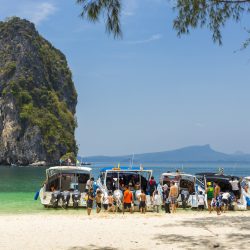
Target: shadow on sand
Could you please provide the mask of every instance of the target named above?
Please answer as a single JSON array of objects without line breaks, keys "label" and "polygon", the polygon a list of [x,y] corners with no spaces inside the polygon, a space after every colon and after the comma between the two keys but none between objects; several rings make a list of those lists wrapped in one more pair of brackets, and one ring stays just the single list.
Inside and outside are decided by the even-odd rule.
[{"label": "shadow on sand", "polygon": [[[171,233],[171,227],[179,227],[183,228],[188,227],[190,231],[190,227],[200,228],[204,233],[204,229],[207,233],[207,236],[202,235],[192,236],[184,236],[180,234],[173,234],[169,233],[158,235],[154,238],[158,242],[165,245],[171,247],[171,243],[175,243],[179,247],[185,249],[249,249],[250,241],[250,217],[244,217],[239,216],[235,217],[218,217],[200,218],[189,220],[185,220],[177,224],[166,224],[160,227],[165,227]],[[215,232],[214,228],[223,230],[223,234]],[[235,233],[229,233],[228,230],[228,228]]]},{"label": "shadow on sand", "polygon": [[107,247],[102,247],[96,246],[92,244],[91,245],[84,247],[76,246],[68,248],[68,250],[118,250],[117,248]]}]

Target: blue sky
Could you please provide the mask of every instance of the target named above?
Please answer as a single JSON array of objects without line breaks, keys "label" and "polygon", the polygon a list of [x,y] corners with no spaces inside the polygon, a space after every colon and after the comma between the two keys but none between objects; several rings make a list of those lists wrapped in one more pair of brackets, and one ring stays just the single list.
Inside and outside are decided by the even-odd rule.
[{"label": "blue sky", "polygon": [[198,145],[209,144],[216,150],[230,153],[238,150],[250,153],[250,118],[249,113],[250,97],[250,58],[249,49],[242,51],[237,51],[248,35],[244,30],[248,18],[237,24],[229,23],[223,31],[223,46],[216,45],[212,41],[210,32],[205,29],[194,30],[190,35],[178,38],[172,27],[172,21],[175,15],[171,8],[171,3],[164,0],[124,0],[122,20],[123,40],[115,40],[106,34],[104,26],[102,22],[95,25],[79,18],[80,6],[76,5],[74,0],[0,0],[0,19],[4,20],[7,16],[20,16],[35,22],[39,32],[66,55],[68,62],[73,74],[74,81],[78,94],[78,102],[77,111],[78,127],[76,134],[80,155],[114,155],[161,151],[168,150],[190,145]]}]

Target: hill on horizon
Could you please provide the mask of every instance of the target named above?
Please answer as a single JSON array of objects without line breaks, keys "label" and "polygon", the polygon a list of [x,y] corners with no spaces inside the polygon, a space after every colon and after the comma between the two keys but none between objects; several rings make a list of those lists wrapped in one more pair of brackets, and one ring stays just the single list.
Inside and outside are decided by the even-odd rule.
[{"label": "hill on horizon", "polygon": [[[156,152],[152,153],[134,154],[134,162],[138,162],[142,163],[149,162],[204,162],[250,162],[250,154],[228,154],[216,151],[208,144],[207,145],[197,146],[190,146],[178,149],[168,151]],[[122,156],[91,156],[82,158],[78,156],[79,160],[83,159],[87,159],[88,162],[130,162],[132,158],[132,155],[124,155]]]}]

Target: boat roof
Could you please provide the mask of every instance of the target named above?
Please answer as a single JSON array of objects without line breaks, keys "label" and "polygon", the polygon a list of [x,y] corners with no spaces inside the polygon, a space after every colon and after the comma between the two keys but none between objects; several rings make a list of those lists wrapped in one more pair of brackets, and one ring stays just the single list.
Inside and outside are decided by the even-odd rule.
[{"label": "boat roof", "polygon": [[168,172],[160,174],[163,176],[178,176],[176,175],[183,176],[191,177],[195,178],[195,176],[193,175],[180,172],[179,173],[173,172]]},{"label": "boat roof", "polygon": [[204,176],[208,179],[217,180],[231,180],[233,178],[239,179],[239,177],[237,176],[232,175],[228,175],[217,173],[213,173],[209,172],[211,173],[203,172],[205,173],[198,173],[194,175],[199,176]]},{"label": "boat roof", "polygon": [[80,171],[80,172],[83,171],[90,172],[92,169],[93,168],[78,166],[54,166],[52,167],[48,168],[50,169],[46,169],[50,171],[51,170],[69,171],[75,171],[73,172]]},{"label": "boat roof", "polygon": [[152,170],[145,169],[140,167],[141,166],[136,167],[138,166],[131,166],[133,167],[127,166],[122,166],[118,167],[112,166],[107,166],[109,167],[105,167],[100,170],[102,172],[127,172],[125,171],[130,172],[139,172],[137,171],[146,172],[152,172]]},{"label": "boat roof", "polygon": [[200,172],[202,173],[198,173],[194,174],[197,175],[202,176],[200,175],[204,176],[205,174],[205,176],[214,177],[226,177],[224,178],[238,177],[236,176],[230,175],[218,173],[212,172]]}]

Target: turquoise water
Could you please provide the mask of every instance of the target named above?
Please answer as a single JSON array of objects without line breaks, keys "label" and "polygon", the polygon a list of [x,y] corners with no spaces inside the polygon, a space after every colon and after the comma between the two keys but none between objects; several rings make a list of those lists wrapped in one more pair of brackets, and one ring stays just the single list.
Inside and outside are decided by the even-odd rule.
[{"label": "turquoise water", "polygon": [[[11,213],[58,213],[60,210],[60,213],[76,213],[80,212],[71,210],[67,211],[61,209],[57,210],[51,209],[46,209],[41,205],[39,200],[35,201],[34,196],[35,192],[39,190],[41,185],[45,179],[45,167],[39,167],[35,168],[27,167],[14,167],[0,166],[0,214]],[[250,163],[187,163],[183,164],[173,163],[149,164],[144,164],[145,168],[153,169],[156,180],[159,180],[161,173],[174,170],[179,169],[187,173],[194,174],[200,172],[216,172],[220,167],[224,168],[225,173],[240,176],[250,176]],[[97,164],[93,166],[92,165],[94,178],[97,178],[101,168],[111,164]]]}]

